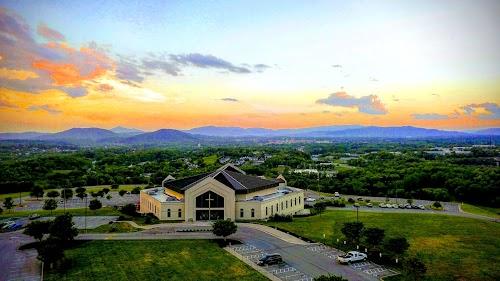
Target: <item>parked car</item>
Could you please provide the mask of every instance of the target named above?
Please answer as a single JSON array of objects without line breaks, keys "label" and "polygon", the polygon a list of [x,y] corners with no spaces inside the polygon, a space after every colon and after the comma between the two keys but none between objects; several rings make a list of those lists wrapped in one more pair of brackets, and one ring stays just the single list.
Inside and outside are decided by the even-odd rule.
[{"label": "parked car", "polygon": [[422,210],[425,210],[425,206],[423,205],[418,205],[418,208]]},{"label": "parked car", "polygon": [[397,206],[401,209],[404,209],[406,207],[402,204],[400,204]]},{"label": "parked car", "polygon": [[371,208],[372,206],[373,208],[373,204],[371,203],[367,203],[366,206]]},{"label": "parked car", "polygon": [[40,218],[40,215],[36,213],[32,213],[34,214],[30,214],[29,217],[30,220],[34,220]]},{"label": "parked car", "polygon": [[398,206],[397,204],[396,204],[392,204],[392,208],[396,208],[397,210]]},{"label": "parked car", "polygon": [[307,202],[313,202],[317,200],[311,197],[309,197],[304,200]]},{"label": "parked car", "polygon": [[338,256],[337,260],[339,263],[346,264],[360,261],[364,261],[367,259],[367,255],[363,253],[355,251],[351,251],[347,253],[348,254]]},{"label": "parked car", "polygon": [[405,207],[406,209],[410,209],[413,207],[411,205],[407,203],[406,205],[405,203]]},{"label": "parked car", "polygon": [[259,259],[258,265],[263,266],[263,265],[267,265],[278,264],[283,262],[281,255],[276,253],[272,253],[274,254],[267,254],[263,257]]},{"label": "parked car", "polygon": [[379,206],[381,208],[385,208],[388,206],[386,204],[382,203],[380,203]]},{"label": "parked car", "polygon": [[8,229],[12,226],[16,224],[16,222],[14,221],[8,221],[4,223],[2,227],[2,229]]},{"label": "parked car", "polygon": [[334,197],[340,197],[340,196],[339,192],[335,192],[334,195]]},{"label": "parked car", "polygon": [[359,201],[363,201],[363,198],[362,197],[358,197],[357,200]]}]

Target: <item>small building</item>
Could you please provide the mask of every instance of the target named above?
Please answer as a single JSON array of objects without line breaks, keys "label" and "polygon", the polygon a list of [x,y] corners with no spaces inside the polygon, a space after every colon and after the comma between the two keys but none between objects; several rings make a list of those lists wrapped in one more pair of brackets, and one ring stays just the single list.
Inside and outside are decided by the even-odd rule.
[{"label": "small building", "polygon": [[304,190],[288,186],[284,177],[280,176],[276,179],[265,179],[249,175],[232,164],[227,164],[216,170],[217,171],[179,179],[165,179],[160,187],[145,189],[140,192],[140,212],[153,214],[161,220],[205,221],[221,219],[240,220],[259,220],[268,218],[274,214],[291,215],[301,212],[304,208]]}]

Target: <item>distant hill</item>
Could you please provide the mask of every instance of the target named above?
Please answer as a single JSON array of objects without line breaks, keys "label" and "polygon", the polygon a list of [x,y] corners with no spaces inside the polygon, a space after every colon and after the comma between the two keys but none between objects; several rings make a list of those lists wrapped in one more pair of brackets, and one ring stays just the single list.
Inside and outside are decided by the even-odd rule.
[{"label": "distant hill", "polygon": [[473,132],[474,134],[485,135],[500,135],[500,128],[488,128],[486,129],[478,130]]},{"label": "distant hill", "polygon": [[201,127],[195,128],[185,131],[186,132],[192,134],[196,134],[210,136],[235,136],[233,137],[242,136],[255,136],[272,135],[276,132],[272,129],[256,128],[252,128],[230,127],[204,126],[206,127]]},{"label": "distant hill", "polygon": [[302,137],[356,137],[379,138],[407,138],[438,137],[461,136],[468,134],[460,132],[420,128],[410,126],[392,127],[386,127],[351,125],[340,125],[338,126],[328,126],[293,129],[282,129],[276,130],[259,128],[221,127],[212,126],[202,127],[187,130],[186,132],[209,136],[230,137],[241,137],[248,136],[269,137],[289,136]]},{"label": "distant hill", "polygon": [[179,143],[193,143],[200,140],[199,138],[191,134],[176,130],[170,129],[162,129],[153,132],[140,134],[120,140],[121,143],[126,144],[156,144]]},{"label": "distant hill", "polygon": [[43,135],[37,138],[39,140],[62,140],[75,142],[75,141],[79,142],[84,141],[96,141],[118,137],[117,134],[109,130],[98,128],[73,128],[71,129],[56,133]]},{"label": "distant hill", "polygon": [[144,131],[138,129],[132,128],[128,128],[120,126],[118,126],[111,129],[109,130],[111,131],[118,134],[127,134],[132,135],[144,133]]},{"label": "distant hill", "polygon": [[199,127],[184,131],[192,134],[196,134],[210,136],[227,136],[231,137],[258,136],[264,137],[281,136],[301,136],[315,132],[315,133],[337,131],[347,129],[360,128],[363,126],[355,125],[340,125],[336,126],[326,126],[305,128],[293,129],[276,129],[276,130],[264,128],[252,128],[230,127],[207,126],[203,127]]},{"label": "distant hill", "polygon": [[442,137],[465,136],[470,135],[463,132],[452,131],[448,131],[433,129],[428,129],[409,126],[393,127],[384,127],[370,126],[361,128],[353,129],[342,130],[328,133],[327,135],[331,137],[354,137],[377,138],[411,138]]},{"label": "distant hill", "polygon": [[47,135],[47,133],[31,132],[22,132],[20,133],[0,133],[0,140],[26,140],[35,139],[42,136]]}]

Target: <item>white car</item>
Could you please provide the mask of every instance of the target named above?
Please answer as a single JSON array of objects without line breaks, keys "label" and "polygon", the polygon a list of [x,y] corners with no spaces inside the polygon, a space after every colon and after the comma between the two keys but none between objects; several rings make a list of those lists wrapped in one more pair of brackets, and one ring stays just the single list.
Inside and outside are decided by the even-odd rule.
[{"label": "white car", "polygon": [[364,261],[367,259],[367,255],[363,253],[355,251],[349,251],[347,254],[339,256],[338,257],[337,259],[339,263],[346,264],[360,261]]},{"label": "white car", "polygon": [[340,196],[339,192],[335,192],[334,195],[334,197],[340,197]]},{"label": "white car", "polygon": [[380,203],[379,206],[381,208],[385,208],[388,206],[386,204],[382,203]]},{"label": "white car", "polygon": [[316,199],[309,197],[304,200],[307,202],[312,202],[316,201]]}]

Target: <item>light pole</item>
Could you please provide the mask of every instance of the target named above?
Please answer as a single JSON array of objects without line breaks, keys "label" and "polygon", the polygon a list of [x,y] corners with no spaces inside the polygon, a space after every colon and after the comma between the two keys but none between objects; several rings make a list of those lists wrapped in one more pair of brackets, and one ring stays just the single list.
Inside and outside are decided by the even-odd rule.
[{"label": "light pole", "polygon": [[356,208],[356,212],[357,222],[359,222],[359,207],[360,207],[358,203],[355,203],[354,205]]}]

